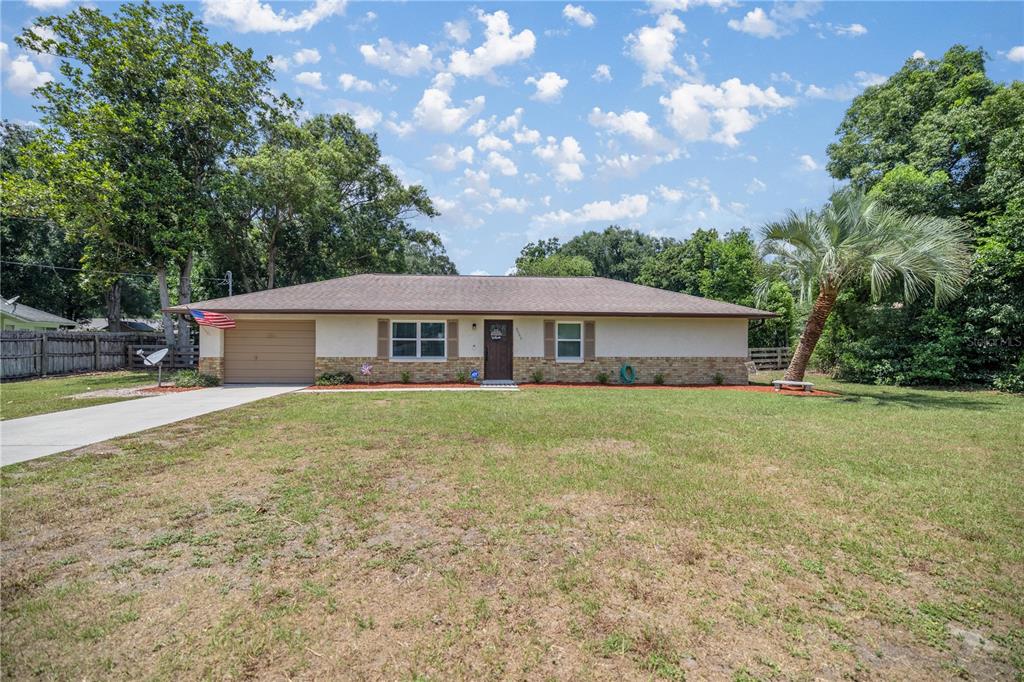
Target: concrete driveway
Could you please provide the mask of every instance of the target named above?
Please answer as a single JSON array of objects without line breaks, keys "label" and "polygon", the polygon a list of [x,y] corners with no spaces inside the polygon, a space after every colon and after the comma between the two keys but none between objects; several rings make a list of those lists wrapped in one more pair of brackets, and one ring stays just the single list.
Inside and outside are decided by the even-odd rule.
[{"label": "concrete driveway", "polygon": [[306,385],[229,385],[220,387],[168,394],[4,421],[0,421],[0,466],[25,461],[103,441],[297,390]]}]

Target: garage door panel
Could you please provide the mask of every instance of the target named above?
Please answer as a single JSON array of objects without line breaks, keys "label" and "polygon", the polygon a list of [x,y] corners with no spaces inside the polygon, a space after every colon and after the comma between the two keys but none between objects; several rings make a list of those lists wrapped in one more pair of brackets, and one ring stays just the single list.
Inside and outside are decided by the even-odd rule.
[{"label": "garage door panel", "polygon": [[315,322],[311,320],[301,321],[277,320],[238,320],[234,329],[225,331],[225,381],[232,383],[312,382],[314,378],[315,350]]}]

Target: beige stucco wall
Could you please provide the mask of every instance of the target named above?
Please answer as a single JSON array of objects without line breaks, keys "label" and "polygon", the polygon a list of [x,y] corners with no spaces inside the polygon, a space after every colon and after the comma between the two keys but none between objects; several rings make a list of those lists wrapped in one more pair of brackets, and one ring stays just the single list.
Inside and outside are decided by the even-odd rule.
[{"label": "beige stucco wall", "polygon": [[[747,319],[675,318],[622,318],[596,318],[595,349],[597,357],[619,358],[624,357],[747,357]],[[284,316],[273,315],[238,314],[237,319],[316,319],[316,357],[372,357],[376,355],[376,327],[378,316],[359,315]],[[535,358],[544,356],[543,322],[546,317],[513,317],[513,354],[519,358]],[[484,326],[482,317],[462,317],[459,323],[459,356],[465,358],[479,358],[483,357]],[[200,327],[200,357],[223,357],[223,331],[214,328]],[[446,320],[445,316],[403,318],[396,316],[391,320]],[[582,321],[581,318],[556,318],[562,321]]]},{"label": "beige stucco wall", "polygon": [[223,358],[223,337],[224,331],[220,329],[206,326],[199,326],[199,347],[200,357],[219,358]]},{"label": "beige stucco wall", "polygon": [[604,318],[597,320],[595,338],[595,355],[600,357],[747,357],[747,319],[705,318]]}]

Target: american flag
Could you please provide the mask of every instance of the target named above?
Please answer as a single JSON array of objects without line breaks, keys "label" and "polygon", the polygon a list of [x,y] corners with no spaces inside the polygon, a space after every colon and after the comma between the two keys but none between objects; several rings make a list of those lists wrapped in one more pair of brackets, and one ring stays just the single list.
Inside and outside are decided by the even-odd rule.
[{"label": "american flag", "polygon": [[197,310],[191,310],[189,311],[196,322],[200,325],[210,326],[222,329],[228,329],[233,328],[237,325],[232,318],[223,314],[214,312]]}]

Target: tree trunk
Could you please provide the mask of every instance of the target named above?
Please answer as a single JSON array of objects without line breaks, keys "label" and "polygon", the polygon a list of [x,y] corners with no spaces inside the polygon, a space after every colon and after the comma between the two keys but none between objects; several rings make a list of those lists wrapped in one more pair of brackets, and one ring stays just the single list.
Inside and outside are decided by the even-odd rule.
[{"label": "tree trunk", "polygon": [[838,289],[829,286],[821,288],[812,308],[803,332],[801,335],[792,359],[784,377],[788,381],[803,381],[808,364],[815,347],[820,338],[838,295]]},{"label": "tree trunk", "polygon": [[268,280],[268,289],[273,289],[275,285],[276,263],[276,246],[272,244],[268,250],[268,262],[267,266]]},{"label": "tree trunk", "polygon": [[[179,305],[183,305],[191,303],[191,277],[194,261],[194,254],[190,251],[179,272]],[[183,316],[178,316],[178,335],[177,337],[178,347],[183,350],[189,348],[191,344],[190,332],[191,330],[191,325],[189,320]]]},{"label": "tree trunk", "polygon": [[[162,265],[157,270],[159,296],[160,306],[162,311],[171,306],[170,305],[166,266]],[[173,319],[170,314],[166,312],[162,312],[162,323],[166,346],[171,349],[174,345],[175,340]]]},{"label": "tree trunk", "polygon": [[108,323],[107,332],[116,333],[122,331],[122,281],[118,279],[112,282],[106,294],[106,315]]}]

